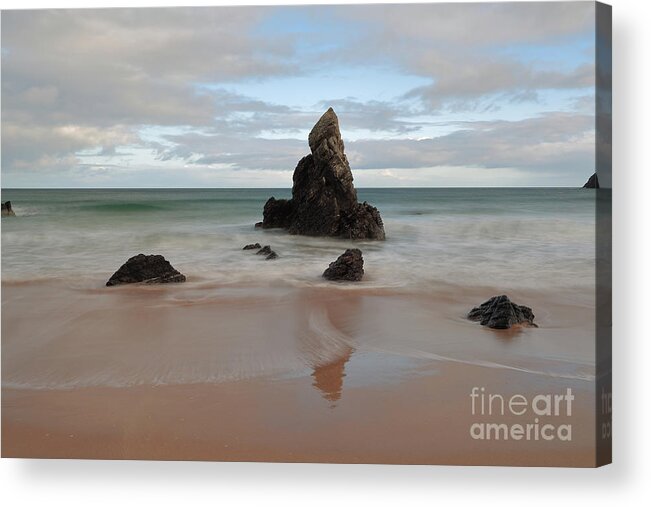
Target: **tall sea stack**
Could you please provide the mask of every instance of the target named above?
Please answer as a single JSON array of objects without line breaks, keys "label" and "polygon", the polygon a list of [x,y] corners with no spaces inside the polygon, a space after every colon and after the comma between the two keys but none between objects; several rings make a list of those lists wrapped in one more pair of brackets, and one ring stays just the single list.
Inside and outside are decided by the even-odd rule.
[{"label": "tall sea stack", "polygon": [[344,149],[344,145],[340,132],[338,119],[333,109],[329,108],[314,126],[308,137],[311,153],[299,161],[293,176],[292,198],[288,200],[279,200],[271,197],[264,206],[262,228],[285,228],[292,234],[339,237],[353,239],[386,239],[380,212],[374,207],[365,202],[359,204],[353,182],[353,176]]},{"label": "tall sea stack", "polygon": [[594,173],[588,180],[584,185],[582,188],[598,189],[599,187],[599,183],[598,178],[596,173]]}]

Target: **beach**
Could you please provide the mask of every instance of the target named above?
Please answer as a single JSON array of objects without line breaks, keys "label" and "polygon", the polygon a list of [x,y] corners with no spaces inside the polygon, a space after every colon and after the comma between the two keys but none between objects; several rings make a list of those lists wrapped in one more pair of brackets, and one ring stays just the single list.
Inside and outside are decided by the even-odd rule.
[{"label": "beach", "polygon": [[[359,195],[382,210],[388,240],[379,242],[293,236],[280,230],[254,230],[266,196],[287,194],[287,190],[239,190],[229,191],[3,191],[3,199],[10,197],[18,216],[2,222],[2,456],[201,460],[482,464],[594,466],[594,428],[594,195],[573,189],[359,189]],[[534,414],[472,414],[470,396],[474,387],[502,396],[574,393],[573,412],[540,421],[573,425],[572,440],[477,440],[469,433],[474,423],[497,422],[510,425],[533,422]],[[188,278],[181,284],[104,287],[106,280],[128,257],[140,253],[161,253]],[[539,327],[492,331],[464,318],[469,309],[502,292],[533,309]],[[331,283],[319,277],[329,262],[351,245],[363,250],[366,275],[361,283]],[[240,248],[253,241],[271,245],[280,257],[270,262]]]}]

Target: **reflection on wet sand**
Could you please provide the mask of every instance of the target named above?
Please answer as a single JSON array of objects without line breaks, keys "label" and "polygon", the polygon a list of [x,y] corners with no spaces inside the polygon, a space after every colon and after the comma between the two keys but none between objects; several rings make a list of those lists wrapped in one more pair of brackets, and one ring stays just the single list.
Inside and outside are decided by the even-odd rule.
[{"label": "reflection on wet sand", "polygon": [[337,401],[341,399],[346,366],[356,348],[355,338],[357,317],[361,309],[362,298],[359,294],[351,293],[342,298],[342,293],[330,293],[324,292],[315,297],[309,293],[298,299],[298,303],[304,310],[297,314],[296,326],[297,348],[306,364],[312,369],[312,385],[322,397],[332,403],[331,407],[335,407]]},{"label": "reflection on wet sand", "polygon": [[348,347],[347,351],[341,357],[330,363],[314,367],[312,375],[313,379],[313,386],[317,388],[321,392],[323,397],[333,403],[332,407],[336,406],[335,402],[341,398],[343,387],[343,383],[345,375],[345,366],[355,349]]},{"label": "reflection on wet sand", "polygon": [[519,325],[515,325],[508,329],[496,329],[484,328],[493,334],[497,340],[508,343],[515,339],[524,335],[524,330],[529,328]]}]

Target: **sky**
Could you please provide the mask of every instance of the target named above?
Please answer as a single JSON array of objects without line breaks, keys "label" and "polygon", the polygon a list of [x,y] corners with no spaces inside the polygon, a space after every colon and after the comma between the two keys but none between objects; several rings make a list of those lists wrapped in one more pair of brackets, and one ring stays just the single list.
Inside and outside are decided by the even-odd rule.
[{"label": "sky", "polygon": [[337,113],[356,187],[432,186],[581,186],[595,170],[595,10],[593,2],[169,8],[2,11],[2,188],[151,187],[291,187],[293,171],[299,159],[309,152],[307,134],[323,112],[332,106]]}]

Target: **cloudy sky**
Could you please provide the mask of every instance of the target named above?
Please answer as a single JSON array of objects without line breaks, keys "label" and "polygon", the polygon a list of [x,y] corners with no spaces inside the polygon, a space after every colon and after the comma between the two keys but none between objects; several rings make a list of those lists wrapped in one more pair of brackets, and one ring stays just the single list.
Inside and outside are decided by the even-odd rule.
[{"label": "cloudy sky", "polygon": [[337,112],[357,186],[581,186],[594,170],[594,3],[588,2],[277,7],[12,11],[2,11],[2,187],[289,187],[297,160],[309,151],[306,134],[329,105]]}]

